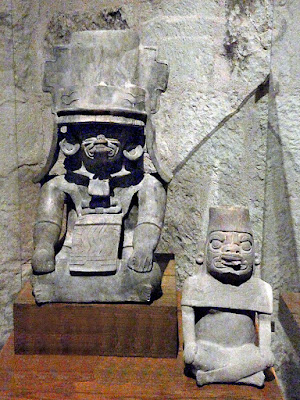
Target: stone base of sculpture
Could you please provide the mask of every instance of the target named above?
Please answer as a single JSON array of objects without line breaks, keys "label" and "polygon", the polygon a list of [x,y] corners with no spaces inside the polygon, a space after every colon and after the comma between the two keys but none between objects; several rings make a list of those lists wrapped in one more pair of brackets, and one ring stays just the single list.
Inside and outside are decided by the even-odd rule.
[{"label": "stone base of sculpture", "polygon": [[89,272],[85,273],[70,272],[70,267],[67,260],[60,260],[57,264],[54,272],[43,275],[33,275],[32,280],[34,289],[33,292],[37,303],[60,302],[69,302],[84,303],[99,302],[103,303],[120,302],[140,302],[147,303],[161,295],[161,279],[163,272],[159,265],[154,261],[152,271],[146,274],[137,272],[128,268],[125,261],[120,261],[115,272],[111,273],[103,273],[99,272],[98,276],[94,271],[92,275]]}]

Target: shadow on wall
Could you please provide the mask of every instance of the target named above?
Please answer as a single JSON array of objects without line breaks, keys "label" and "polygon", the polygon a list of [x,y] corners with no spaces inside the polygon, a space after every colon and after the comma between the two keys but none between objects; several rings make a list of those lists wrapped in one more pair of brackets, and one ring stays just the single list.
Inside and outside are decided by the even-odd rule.
[{"label": "shadow on wall", "polygon": [[263,267],[262,272],[263,278],[271,284],[273,288],[275,301],[279,299],[279,291],[294,290],[298,284],[299,280],[299,274],[297,262],[297,249],[293,227],[293,222],[289,200],[289,193],[287,184],[286,173],[284,166],[284,160],[275,101],[270,98],[270,111],[268,128],[267,149],[267,165],[265,187],[265,203],[264,226],[263,248],[262,261]]}]

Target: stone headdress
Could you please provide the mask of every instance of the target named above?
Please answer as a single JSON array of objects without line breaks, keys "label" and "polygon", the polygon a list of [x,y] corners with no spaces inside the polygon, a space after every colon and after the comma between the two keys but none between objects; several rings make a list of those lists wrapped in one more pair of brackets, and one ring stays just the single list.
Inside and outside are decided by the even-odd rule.
[{"label": "stone headdress", "polygon": [[[99,122],[137,126],[144,126],[145,130],[147,151],[157,171],[163,180],[170,181],[171,177],[169,173],[163,169],[157,155],[155,137],[155,130],[151,121],[151,114],[156,113],[159,106],[160,93],[166,90],[168,78],[168,64],[156,60],[156,48],[141,46],[139,36],[135,31],[127,30],[109,31],[86,31],[73,33],[69,44],[65,46],[58,46],[54,48],[55,61],[46,61],[43,90],[51,93],[53,102],[53,112],[58,126],[69,123],[84,122]],[[49,172],[56,160],[55,154],[57,147],[57,127],[56,125],[52,148],[46,166],[36,181],[40,180]]]},{"label": "stone headdress", "polygon": [[211,207],[209,210],[209,216],[208,235],[214,231],[226,231],[245,232],[250,233],[253,237],[252,229],[250,221],[249,211],[247,208],[234,206],[223,206],[221,207]]}]

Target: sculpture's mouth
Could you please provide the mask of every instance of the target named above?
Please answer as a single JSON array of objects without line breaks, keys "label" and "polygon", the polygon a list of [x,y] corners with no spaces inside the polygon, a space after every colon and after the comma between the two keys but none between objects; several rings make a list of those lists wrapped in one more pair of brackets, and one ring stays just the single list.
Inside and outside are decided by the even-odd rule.
[{"label": "sculpture's mouth", "polygon": [[243,257],[238,254],[234,253],[226,253],[214,259],[214,264],[217,269],[221,269],[225,271],[226,270],[242,271],[247,269],[247,264],[243,258]]},{"label": "sculpture's mouth", "polygon": [[100,143],[96,143],[90,150],[90,153],[94,154],[97,153],[113,153],[112,149],[105,145]]},{"label": "sculpture's mouth", "polygon": [[82,143],[83,148],[86,155],[89,159],[94,159],[96,154],[105,155],[109,159],[114,159],[118,153],[120,148],[120,142],[116,139],[107,138],[103,135],[99,135],[96,137],[92,137],[85,140]]}]

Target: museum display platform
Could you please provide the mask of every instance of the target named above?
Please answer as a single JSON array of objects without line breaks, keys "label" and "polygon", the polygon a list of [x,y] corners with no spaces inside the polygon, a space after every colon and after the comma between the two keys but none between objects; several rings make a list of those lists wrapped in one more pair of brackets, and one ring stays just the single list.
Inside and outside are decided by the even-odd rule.
[{"label": "museum display platform", "polygon": [[300,293],[294,292],[289,292],[280,294],[279,305],[279,314],[278,312],[279,319],[289,339],[297,352],[300,354]]},{"label": "museum display platform", "polygon": [[164,271],[162,282],[162,296],[150,304],[122,304],[118,303],[98,304],[54,303],[38,306],[35,302],[30,284],[26,284],[14,304],[14,323],[15,353],[20,354],[70,354],[93,355],[159,357],[166,358],[171,357],[176,358],[178,349],[177,306],[175,272],[174,257],[167,254],[160,256],[158,261]]},{"label": "museum display platform", "polygon": [[122,400],[190,400],[194,399],[203,400],[283,400],[276,379],[265,383],[264,388],[260,389],[249,386],[238,385],[212,384],[201,388],[197,387],[194,379],[186,377],[183,373],[183,367],[182,352],[180,351],[177,359],[169,358],[114,357],[96,356],[61,355],[15,355],[12,335],[0,354],[0,400]]},{"label": "museum display platform", "polygon": [[[176,313],[178,318],[179,350],[176,358],[138,357],[126,357],[68,354],[61,355],[47,354],[16,354],[14,350],[15,343],[20,346],[20,326],[19,324],[16,341],[13,333],[0,353],[0,400],[122,400],[190,400],[194,399],[211,400],[283,400],[274,371],[270,370],[268,376],[269,380],[262,389],[250,386],[242,385],[210,384],[201,388],[197,387],[195,380],[184,375],[184,365],[182,351],[182,338],[180,300],[181,292],[168,292],[167,287],[175,287],[175,264],[173,260],[168,263],[163,282],[165,296],[174,299],[175,293]],[[24,320],[22,325],[26,332],[26,346],[22,349],[44,351],[47,347],[46,339],[42,338],[46,347],[37,348],[37,335],[32,328],[38,329],[38,319],[35,319],[33,327],[26,326]],[[164,330],[160,328],[147,335],[151,342],[153,334],[160,335],[160,343],[167,342],[174,336],[174,332],[168,331],[165,325]],[[26,302],[28,286],[18,299],[16,306],[20,310],[23,306],[25,313],[29,312],[33,305],[31,301]],[[88,329],[85,325],[85,334],[77,337],[78,342],[91,339],[88,335]],[[130,341],[135,342],[135,338],[131,337],[131,331],[128,331],[127,343],[130,348]],[[45,320],[40,318],[39,325],[44,326]],[[31,320],[27,318],[26,322],[29,326]],[[95,345],[89,349],[95,352]],[[85,352],[88,348],[83,341]],[[154,305],[144,305],[150,309]],[[76,321],[76,326],[80,326],[80,321]],[[47,310],[45,306],[37,308]],[[53,320],[53,327],[58,327]],[[41,318],[47,318],[45,313]],[[17,320],[21,316],[16,314]],[[54,340],[50,336],[49,341]],[[60,347],[65,350],[68,348]]]}]

